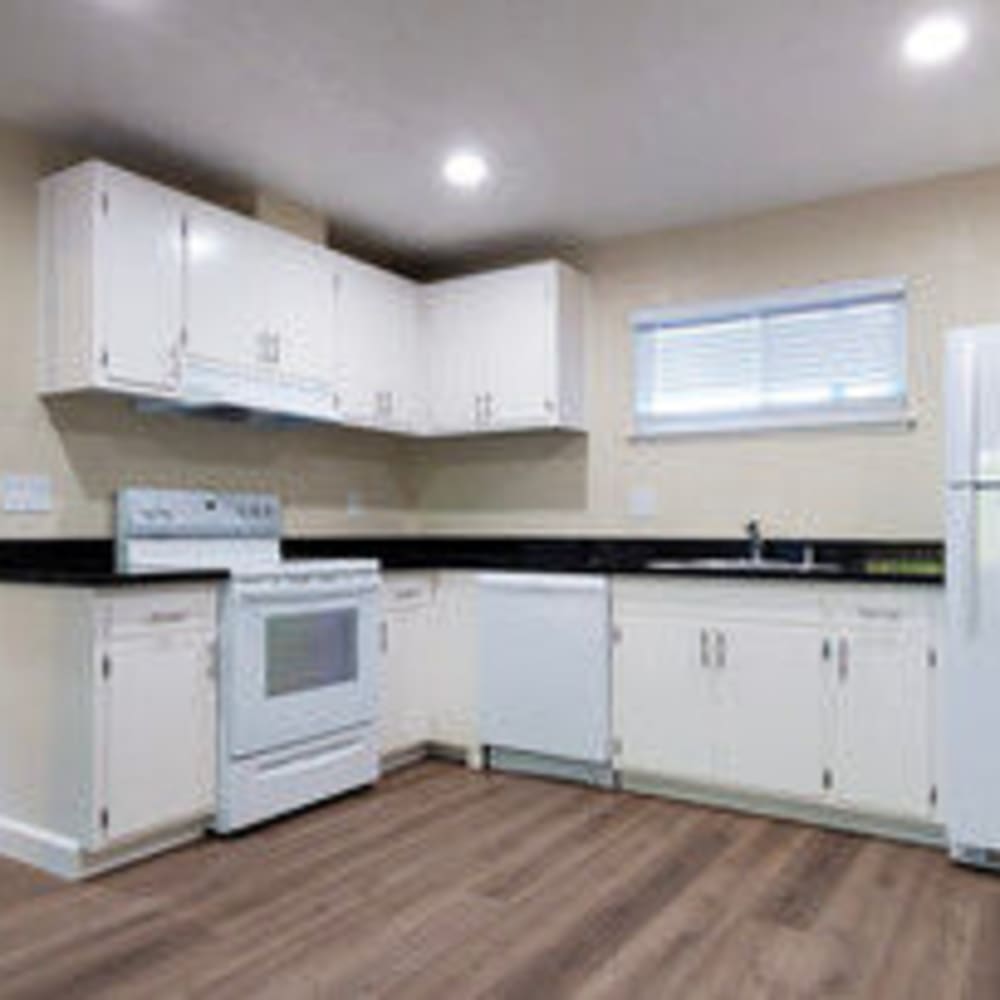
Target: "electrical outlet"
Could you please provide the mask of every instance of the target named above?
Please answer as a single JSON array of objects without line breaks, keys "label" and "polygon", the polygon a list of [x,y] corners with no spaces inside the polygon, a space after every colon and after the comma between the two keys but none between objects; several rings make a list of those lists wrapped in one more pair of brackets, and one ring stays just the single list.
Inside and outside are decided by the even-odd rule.
[{"label": "electrical outlet", "polygon": [[53,507],[53,490],[51,477],[44,474],[19,474],[12,473],[3,475],[1,485],[3,510],[8,513],[49,513]]},{"label": "electrical outlet", "polygon": [[362,515],[364,511],[364,507],[363,498],[361,492],[357,490],[352,490],[348,492],[347,501],[347,514],[351,517],[356,517]]},{"label": "electrical outlet", "polygon": [[655,488],[647,486],[633,486],[630,491],[628,501],[629,516],[634,519],[649,519],[656,516],[658,509],[658,496]]}]

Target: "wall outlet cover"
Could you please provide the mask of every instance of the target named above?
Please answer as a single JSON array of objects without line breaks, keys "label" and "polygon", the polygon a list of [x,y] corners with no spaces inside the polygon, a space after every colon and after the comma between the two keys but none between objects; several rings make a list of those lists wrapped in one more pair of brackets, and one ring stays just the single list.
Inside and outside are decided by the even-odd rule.
[{"label": "wall outlet cover", "polygon": [[51,476],[42,474],[30,474],[11,473],[3,475],[0,481],[0,491],[2,495],[3,510],[8,513],[47,513],[53,510],[53,488]]},{"label": "wall outlet cover", "polygon": [[655,488],[647,486],[637,486],[631,488],[628,501],[628,508],[629,516],[636,519],[647,519],[655,517],[658,511],[658,496]]}]

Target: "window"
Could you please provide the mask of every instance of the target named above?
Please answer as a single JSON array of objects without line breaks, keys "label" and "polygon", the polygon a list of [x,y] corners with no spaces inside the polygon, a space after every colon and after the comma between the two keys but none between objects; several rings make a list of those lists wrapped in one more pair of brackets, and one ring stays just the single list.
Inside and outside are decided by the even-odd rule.
[{"label": "window", "polygon": [[906,288],[900,280],[830,286],[772,297],[691,309],[642,311],[633,317],[634,381],[634,428],[637,435],[746,430],[779,427],[813,427],[850,423],[903,421],[907,412]]}]

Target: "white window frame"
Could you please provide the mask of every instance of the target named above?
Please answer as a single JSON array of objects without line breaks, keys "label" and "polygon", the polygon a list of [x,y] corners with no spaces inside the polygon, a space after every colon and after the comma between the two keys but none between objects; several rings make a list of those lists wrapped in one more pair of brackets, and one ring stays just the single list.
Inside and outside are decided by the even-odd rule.
[{"label": "white window frame", "polygon": [[[879,425],[907,429],[915,424],[915,415],[910,407],[909,334],[909,304],[908,283],[905,278],[888,278],[826,284],[761,296],[679,306],[647,308],[633,312],[630,317],[632,353],[631,384],[632,438],[639,439],[692,435],[759,433],[774,430],[807,430]],[[848,304],[852,301],[895,296],[903,298],[904,310],[901,356],[903,396],[897,400],[837,407],[822,407],[785,412],[742,412],[731,415],[715,414],[685,418],[659,418],[642,414],[638,410],[639,352],[637,348],[638,339],[652,327],[693,325],[831,305]]]}]

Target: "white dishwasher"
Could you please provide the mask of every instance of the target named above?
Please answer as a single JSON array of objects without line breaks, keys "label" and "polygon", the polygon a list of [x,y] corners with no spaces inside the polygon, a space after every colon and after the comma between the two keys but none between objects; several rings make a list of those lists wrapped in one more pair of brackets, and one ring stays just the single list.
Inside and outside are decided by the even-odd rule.
[{"label": "white dishwasher", "polygon": [[611,653],[610,592],[606,577],[572,574],[498,573],[480,574],[479,683],[479,734],[489,766],[606,784],[611,782]]}]

